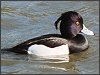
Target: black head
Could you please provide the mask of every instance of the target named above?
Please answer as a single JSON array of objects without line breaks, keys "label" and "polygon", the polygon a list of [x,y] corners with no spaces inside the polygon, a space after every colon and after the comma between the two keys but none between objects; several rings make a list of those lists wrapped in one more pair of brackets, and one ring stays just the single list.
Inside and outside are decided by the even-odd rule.
[{"label": "black head", "polygon": [[81,15],[78,15],[80,14],[74,11],[69,11],[64,13],[57,19],[56,23],[55,21],[55,26],[57,30],[59,28],[57,26],[59,21],[61,21],[60,24],[60,29],[61,35],[65,38],[71,38],[75,37],[79,32],[80,34],[81,29],[82,31],[83,25],[83,17],[82,19]]}]

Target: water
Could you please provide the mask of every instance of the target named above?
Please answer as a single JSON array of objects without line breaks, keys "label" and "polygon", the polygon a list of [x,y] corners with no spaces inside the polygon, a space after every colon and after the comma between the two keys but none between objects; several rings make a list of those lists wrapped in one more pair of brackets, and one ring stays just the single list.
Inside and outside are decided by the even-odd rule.
[{"label": "water", "polygon": [[7,52],[3,51],[1,53],[1,73],[4,74],[98,74],[99,72],[99,2],[97,1],[2,1],[1,4],[1,49],[6,48],[10,48],[29,39],[42,35],[52,33],[58,33],[60,32],[56,30],[53,25],[56,20],[61,14],[61,13],[72,10],[76,10],[78,12],[82,15],[84,20],[84,25],[85,23],[86,27],[93,31],[95,34],[95,36],[90,36],[84,35],[87,37],[90,46],[88,50],[83,52],[69,55],[69,62],[63,62],[62,60],[52,59],[45,59],[37,57],[33,55],[22,55],[11,52]]}]

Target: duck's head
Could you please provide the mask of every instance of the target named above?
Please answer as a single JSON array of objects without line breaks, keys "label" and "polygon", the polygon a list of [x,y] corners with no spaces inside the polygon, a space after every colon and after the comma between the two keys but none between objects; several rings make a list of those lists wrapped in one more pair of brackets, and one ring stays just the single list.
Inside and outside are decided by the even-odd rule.
[{"label": "duck's head", "polygon": [[57,29],[59,28],[57,26],[59,21],[61,21],[60,24],[60,31],[62,36],[68,38],[73,38],[74,37],[81,32],[82,32],[89,35],[94,35],[94,33],[88,29],[87,29],[83,23],[83,19],[81,15],[78,13],[74,11],[70,11],[63,13],[57,20],[55,23],[56,30]]}]

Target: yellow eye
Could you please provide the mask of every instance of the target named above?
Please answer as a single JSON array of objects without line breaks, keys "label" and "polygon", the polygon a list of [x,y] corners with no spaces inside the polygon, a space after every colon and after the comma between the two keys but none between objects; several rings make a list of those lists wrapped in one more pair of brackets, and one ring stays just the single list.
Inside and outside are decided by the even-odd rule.
[{"label": "yellow eye", "polygon": [[79,26],[81,24],[77,21],[76,20],[76,25]]}]

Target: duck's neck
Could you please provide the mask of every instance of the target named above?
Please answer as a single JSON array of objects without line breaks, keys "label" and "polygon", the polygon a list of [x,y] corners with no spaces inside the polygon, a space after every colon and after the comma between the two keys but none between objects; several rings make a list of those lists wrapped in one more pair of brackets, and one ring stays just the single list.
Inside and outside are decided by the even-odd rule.
[{"label": "duck's neck", "polygon": [[65,37],[65,35],[61,35],[63,39],[64,38],[69,40],[74,38],[74,37],[70,35],[66,35]]}]

